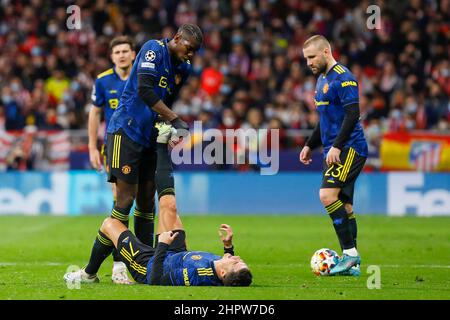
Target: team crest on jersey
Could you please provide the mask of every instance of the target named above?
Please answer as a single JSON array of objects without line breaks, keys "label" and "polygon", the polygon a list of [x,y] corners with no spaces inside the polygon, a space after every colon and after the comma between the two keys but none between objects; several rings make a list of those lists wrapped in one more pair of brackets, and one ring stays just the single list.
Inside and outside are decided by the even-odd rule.
[{"label": "team crest on jersey", "polygon": [[123,170],[121,171],[125,174],[129,174],[131,171],[131,167],[127,165],[124,165],[121,170]]},{"label": "team crest on jersey", "polygon": [[199,260],[203,257],[200,255],[192,255],[191,258],[193,260]]},{"label": "team crest on jersey", "polygon": [[151,61],[155,60],[156,56],[156,53],[154,51],[150,50],[148,50],[145,54],[145,60],[147,61]]},{"label": "team crest on jersey", "polygon": [[326,94],[328,92],[329,88],[329,86],[327,82],[323,87],[323,93]]}]

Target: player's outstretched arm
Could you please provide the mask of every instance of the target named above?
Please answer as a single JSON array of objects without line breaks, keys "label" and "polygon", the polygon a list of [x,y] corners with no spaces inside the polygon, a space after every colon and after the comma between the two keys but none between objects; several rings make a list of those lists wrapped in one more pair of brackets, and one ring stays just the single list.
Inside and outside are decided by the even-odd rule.
[{"label": "player's outstretched arm", "polygon": [[232,241],[233,235],[233,231],[231,227],[229,225],[225,224],[221,224],[221,225],[218,231],[221,240],[222,240],[224,247],[224,253],[229,253],[234,256],[234,247]]}]

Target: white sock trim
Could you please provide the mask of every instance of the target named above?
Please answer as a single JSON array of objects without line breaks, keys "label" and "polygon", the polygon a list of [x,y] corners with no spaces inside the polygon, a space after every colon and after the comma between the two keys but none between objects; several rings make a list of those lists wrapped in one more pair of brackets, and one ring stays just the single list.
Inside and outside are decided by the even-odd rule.
[{"label": "white sock trim", "polygon": [[352,248],[343,250],[343,254],[345,254],[349,256],[356,257],[354,256],[358,256],[358,253],[355,247]]}]

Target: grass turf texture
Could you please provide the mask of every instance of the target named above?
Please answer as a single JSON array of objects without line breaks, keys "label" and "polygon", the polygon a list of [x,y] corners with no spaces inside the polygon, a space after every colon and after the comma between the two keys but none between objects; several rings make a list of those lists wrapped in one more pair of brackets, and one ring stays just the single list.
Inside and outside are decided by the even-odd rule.
[{"label": "grass turf texture", "polygon": [[[233,227],[235,234],[234,242],[236,251],[251,267],[254,277],[253,286],[246,288],[199,287],[152,287],[144,285],[125,286],[112,284],[110,279],[112,259],[108,258],[99,271],[100,284],[82,284],[79,290],[69,290],[61,278],[69,265],[83,266],[87,263],[94,238],[103,218],[102,216],[64,217],[48,216],[25,217],[21,216],[0,216],[0,299],[181,299],[198,299],[202,300],[221,299],[272,299],[276,300],[323,299],[450,299],[450,219],[446,217],[425,218],[407,217],[357,216],[359,232],[358,245],[362,260],[362,274],[359,278],[347,277],[318,277],[311,274],[309,262],[314,250],[327,246],[341,253],[330,219],[325,216],[184,216],[183,220],[187,233],[188,245],[191,249],[222,253],[222,247],[217,232],[220,223],[228,223]],[[367,281],[371,274],[366,273],[369,265],[379,265],[381,272],[381,289],[367,289]]]}]

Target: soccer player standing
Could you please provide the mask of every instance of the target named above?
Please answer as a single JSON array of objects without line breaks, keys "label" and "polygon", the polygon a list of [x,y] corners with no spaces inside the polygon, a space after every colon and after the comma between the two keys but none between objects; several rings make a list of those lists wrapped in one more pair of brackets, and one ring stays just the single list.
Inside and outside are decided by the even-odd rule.
[{"label": "soccer player standing", "polygon": [[[101,156],[103,156],[104,164],[106,170],[108,169],[106,165],[106,129],[104,135],[104,142],[99,152],[97,144],[97,135],[103,111],[106,128],[112,115],[117,108],[126,82],[131,72],[132,65],[136,55],[133,40],[127,36],[118,36],[111,40],[109,47],[111,60],[114,66],[103,72],[98,75],[93,88],[92,95],[92,106],[89,112],[88,122],[89,150],[89,157],[92,167],[98,171],[102,168]],[[113,250],[113,259],[112,282],[120,284],[126,284],[130,283],[126,266],[121,260],[117,250]],[[115,205],[116,193],[115,183],[111,183],[114,200],[113,206]]]},{"label": "soccer player standing", "polygon": [[[148,222],[153,224],[154,214],[154,207],[157,131],[154,127],[158,115],[170,123],[173,128],[179,133],[183,131],[187,134],[188,126],[182,119],[168,107],[179,90],[179,86],[185,82],[191,70],[190,61],[202,44],[203,36],[199,27],[191,24],[185,24],[180,27],[173,39],[150,40],[143,45],[137,56],[121,97],[118,108],[113,114],[107,129],[107,153],[108,181],[116,184],[117,197],[115,205],[111,213],[111,217],[127,224],[130,211],[134,200],[136,200],[135,217],[135,234],[142,244],[153,246],[153,235],[148,234]],[[78,272],[65,274],[69,281],[79,278],[82,282],[97,282],[98,278],[96,274],[102,263],[112,250],[113,244],[100,229],[92,249],[88,265]],[[136,227],[137,218],[141,227]]]},{"label": "soccer player standing", "polygon": [[356,248],[357,226],[352,206],[355,182],[365,163],[368,153],[368,149],[363,130],[359,121],[360,115],[359,108],[358,83],[351,72],[333,58],[330,44],[326,38],[318,34],[304,41],[303,53],[308,65],[314,74],[318,76],[315,94],[315,104],[319,113],[320,119],[311,136],[307,141],[299,156],[301,162],[306,165],[311,163],[311,151],[322,144],[324,149],[324,166],[322,183],[320,191],[320,199],[332,220],[343,254],[338,264],[330,270],[330,275],[360,275],[360,257]]}]

